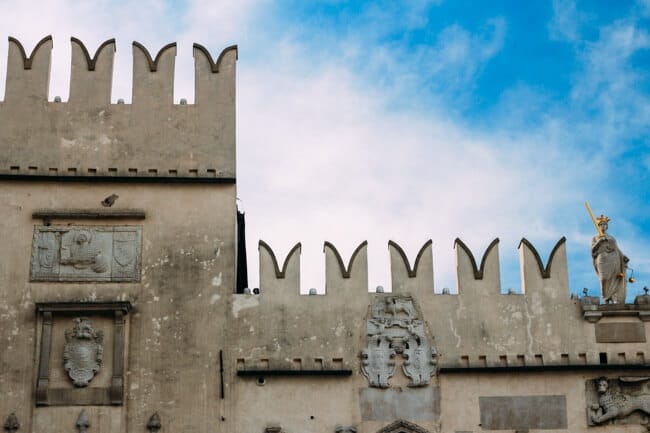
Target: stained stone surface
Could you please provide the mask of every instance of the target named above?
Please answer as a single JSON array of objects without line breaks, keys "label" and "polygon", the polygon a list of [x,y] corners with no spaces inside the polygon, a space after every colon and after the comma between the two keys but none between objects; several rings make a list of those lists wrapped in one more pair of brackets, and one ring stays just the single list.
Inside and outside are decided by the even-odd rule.
[{"label": "stained stone surface", "polygon": [[620,322],[618,323],[599,323],[595,324],[595,331],[596,341],[599,343],[614,343],[637,342],[646,342],[645,328],[643,322]]},{"label": "stained stone surface", "polygon": [[440,413],[440,387],[412,388],[407,392],[397,389],[389,389],[383,390],[375,388],[365,388],[360,390],[359,397],[362,420],[366,421],[373,420],[393,420],[402,418],[411,420],[430,421],[435,421],[439,419]]},{"label": "stained stone surface", "polygon": [[562,395],[543,395],[539,396],[494,396],[479,397],[481,428],[487,430],[563,429],[567,428],[567,420],[566,397]]},{"label": "stained stone surface", "polygon": [[48,226],[36,226],[32,246],[31,281],[140,281],[141,226],[68,226],[64,227]]}]

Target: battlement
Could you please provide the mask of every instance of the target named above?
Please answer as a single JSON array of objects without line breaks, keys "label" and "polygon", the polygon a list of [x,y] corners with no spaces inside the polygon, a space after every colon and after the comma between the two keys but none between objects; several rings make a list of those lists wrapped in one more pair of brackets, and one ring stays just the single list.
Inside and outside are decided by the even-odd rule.
[{"label": "battlement", "polygon": [[0,121],[3,125],[0,135],[0,176],[7,177],[31,176],[65,178],[95,178],[99,180],[121,179],[125,178],[235,182],[235,69],[237,57],[237,46],[225,48],[215,61],[206,48],[198,44],[193,45],[195,64],[195,104],[173,104],[173,90],[176,44],[172,43],[161,48],[154,57],[142,44],[133,41],[133,80],[131,104],[111,104],[115,39],[107,40],[99,46],[92,57],[87,47],[77,38],[71,38],[72,56],[69,100],[65,102],[48,102],[51,55],[54,40],[48,35],[38,43],[29,55],[19,41],[10,36],[9,44],[5,98],[0,104]]},{"label": "battlement", "polygon": [[[566,240],[563,236],[553,248],[545,265],[536,248],[524,237],[518,247],[520,258],[521,282],[521,294],[528,295],[544,291],[552,291],[554,296],[569,299],[569,293],[566,248]],[[483,254],[479,264],[469,247],[460,239],[455,239],[456,271],[458,295],[483,296],[502,295],[501,290],[499,255],[499,238],[492,241]],[[431,239],[426,241],[417,254],[412,265],[402,247],[391,239],[388,243],[390,258],[392,293],[417,293],[427,296],[440,294],[434,292],[434,271]],[[332,243],[325,241],[323,248],[325,259],[325,288],[327,293],[347,292],[353,290],[368,291],[368,277],[367,242],[362,242],[354,251],[346,264],[336,247]],[[259,241],[260,288],[263,292],[271,291],[278,296],[297,294],[300,290],[300,265],[301,243],[296,244],[287,255],[281,267],[271,247],[265,241]]]},{"label": "battlement", "polygon": [[[255,370],[266,361],[269,369],[292,370],[292,361],[307,353],[325,360],[340,358],[344,367],[354,362],[359,355],[347,349],[366,331],[364,321],[371,317],[376,306],[390,305],[389,319],[396,317],[409,302],[416,311],[404,313],[420,316],[433,336],[432,342],[438,349],[438,366],[448,372],[479,370],[521,370],[603,368],[644,365],[649,353],[629,343],[644,341],[650,295],[639,296],[633,305],[601,305],[598,298],[569,296],[566,239],[562,236],[544,261],[535,247],[524,237],[518,245],[522,285],[520,293],[502,293],[500,284],[499,239],[494,239],[480,257],[476,256],[461,239],[455,240],[457,294],[434,292],[434,262],[431,240],[426,240],[412,262],[398,243],[389,240],[392,293],[368,292],[367,242],[362,242],[346,261],[332,243],[324,242],[326,286],[325,296],[300,295],[300,267],[301,243],[296,244],[281,262],[269,245],[261,240],[259,244],[260,274],[260,294],[232,295],[232,313],[243,338],[252,327],[257,333],[249,355],[242,356],[243,368]],[[300,351],[279,358],[272,350],[258,351],[263,342],[273,340],[279,335],[287,348],[301,347]],[[281,328],[268,329],[259,323],[282,323]]]}]

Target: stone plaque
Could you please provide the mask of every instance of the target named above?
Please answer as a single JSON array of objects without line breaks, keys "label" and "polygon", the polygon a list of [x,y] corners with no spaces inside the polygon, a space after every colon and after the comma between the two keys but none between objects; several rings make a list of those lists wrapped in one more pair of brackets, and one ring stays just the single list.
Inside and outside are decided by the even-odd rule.
[{"label": "stone plaque", "polygon": [[640,322],[620,322],[618,323],[596,323],[595,328],[596,341],[599,343],[616,343],[639,342],[646,342],[645,330],[644,323]]},{"label": "stone plaque", "polygon": [[413,420],[438,421],[440,413],[440,392],[439,387],[421,387],[423,388],[391,389],[365,388],[360,390],[360,410],[363,421],[384,420],[392,420],[402,418]]},{"label": "stone plaque", "polygon": [[516,430],[539,429],[567,429],[566,397],[562,395],[544,395],[540,396],[509,396],[479,397],[480,416],[482,430]]},{"label": "stone plaque", "polygon": [[140,281],[141,226],[35,226],[32,250],[31,281]]}]

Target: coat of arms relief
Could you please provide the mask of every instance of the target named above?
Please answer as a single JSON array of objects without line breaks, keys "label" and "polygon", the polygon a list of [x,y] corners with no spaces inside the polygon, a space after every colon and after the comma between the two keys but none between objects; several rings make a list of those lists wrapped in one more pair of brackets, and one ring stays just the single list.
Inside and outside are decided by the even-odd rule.
[{"label": "coat of arms relief", "polygon": [[64,368],[76,387],[86,387],[100,369],[103,358],[103,331],[94,329],[90,320],[84,317],[72,319],[75,325],[72,329],[65,330],[65,336],[66,342],[63,355],[64,364]]},{"label": "coat of arms relief", "polygon": [[367,321],[367,331],[368,345],[361,353],[361,370],[368,380],[371,387],[390,388],[389,379],[394,375],[397,365],[397,361],[401,360],[402,371],[409,380],[408,387],[420,387],[429,385],[431,377],[435,374],[437,361],[437,352],[430,344],[426,334],[424,322],[420,319],[412,297],[405,295],[377,296],[371,307],[371,316]]}]

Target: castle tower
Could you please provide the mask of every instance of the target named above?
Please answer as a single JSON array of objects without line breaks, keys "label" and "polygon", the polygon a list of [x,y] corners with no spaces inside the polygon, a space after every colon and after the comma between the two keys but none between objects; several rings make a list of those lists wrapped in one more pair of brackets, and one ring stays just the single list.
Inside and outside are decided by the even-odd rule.
[{"label": "castle tower", "polygon": [[29,53],[17,40],[10,37],[6,93],[0,105],[0,183],[1,187],[0,228],[4,245],[0,266],[0,396],[0,414],[14,413],[22,432],[74,431],[78,420],[91,432],[144,432],[154,412],[165,431],[214,431],[215,414],[226,416],[219,397],[224,385],[218,367],[225,345],[222,319],[228,295],[235,291],[236,257],[235,82],[237,47],[228,47],[214,60],[205,47],[194,45],[196,96],[194,104],[173,104],[175,43],[151,53],[139,43],[133,42],[133,103],[110,103],[115,41],[110,39],[94,50],[73,37],[69,101],[47,101],[53,39],[47,36]]}]

